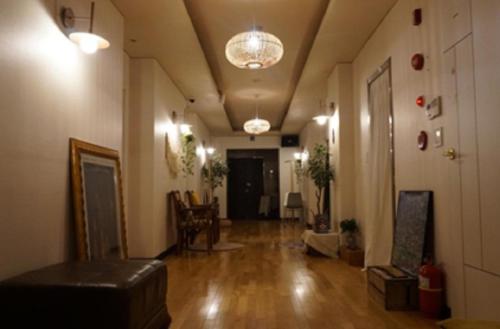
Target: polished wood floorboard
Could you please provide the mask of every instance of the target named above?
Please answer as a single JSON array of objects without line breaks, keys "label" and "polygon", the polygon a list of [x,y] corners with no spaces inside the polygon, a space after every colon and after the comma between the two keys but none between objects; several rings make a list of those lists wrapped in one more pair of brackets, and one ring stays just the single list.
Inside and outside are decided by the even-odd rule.
[{"label": "polished wood floorboard", "polygon": [[171,328],[338,328],[342,329],[373,328],[435,328],[434,321],[426,319],[417,312],[388,312],[370,300],[367,294],[365,275],[359,268],[351,267],[339,260],[307,255],[297,246],[302,230],[298,224],[282,227],[278,221],[234,221],[232,227],[223,229],[222,239],[245,244],[245,248],[235,251],[215,252],[210,255],[204,252],[186,252],[182,255],[171,255],[166,258],[169,276],[167,304],[173,320]]}]

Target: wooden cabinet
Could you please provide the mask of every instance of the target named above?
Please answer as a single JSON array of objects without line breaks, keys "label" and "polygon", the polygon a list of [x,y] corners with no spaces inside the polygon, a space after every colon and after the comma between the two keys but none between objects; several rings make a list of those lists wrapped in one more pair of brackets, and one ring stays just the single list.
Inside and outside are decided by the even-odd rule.
[{"label": "wooden cabinet", "polygon": [[418,309],[418,280],[416,277],[406,276],[392,276],[387,269],[391,268],[395,271],[400,271],[390,266],[386,267],[369,267],[367,272],[368,286],[368,291],[371,298],[378,303],[384,306],[385,310],[414,310]]}]

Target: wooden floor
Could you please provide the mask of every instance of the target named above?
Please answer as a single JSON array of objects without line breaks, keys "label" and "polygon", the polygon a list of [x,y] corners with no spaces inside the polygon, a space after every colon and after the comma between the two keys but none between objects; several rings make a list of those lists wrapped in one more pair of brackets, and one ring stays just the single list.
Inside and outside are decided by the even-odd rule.
[{"label": "wooden floor", "polygon": [[232,227],[224,229],[222,239],[246,244],[243,249],[236,251],[216,252],[211,255],[203,252],[187,252],[181,256],[172,255],[166,258],[169,276],[167,304],[173,320],[171,328],[343,328],[347,329],[362,328],[434,328],[433,321],[424,318],[417,312],[388,312],[368,298],[366,288],[365,273],[358,268],[348,266],[344,262],[321,257],[308,256],[297,246],[302,230],[298,225],[283,227],[278,222],[234,221]]}]

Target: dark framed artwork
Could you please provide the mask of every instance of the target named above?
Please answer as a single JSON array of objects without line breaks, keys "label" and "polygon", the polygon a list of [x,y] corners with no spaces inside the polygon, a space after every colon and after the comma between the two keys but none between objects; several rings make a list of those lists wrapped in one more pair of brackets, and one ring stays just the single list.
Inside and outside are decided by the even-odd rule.
[{"label": "dark framed artwork", "polygon": [[73,204],[76,234],[76,239],[78,259],[88,261],[108,259],[128,259],[128,251],[126,235],[126,226],[124,214],[122,181],[119,155],[117,151],[99,146],[75,139],[70,139],[71,153],[71,168]]},{"label": "dark framed artwork", "polygon": [[432,256],[432,232],[433,196],[432,191],[400,191],[398,205],[395,227],[392,255],[392,265],[416,277],[423,262],[425,256]]}]

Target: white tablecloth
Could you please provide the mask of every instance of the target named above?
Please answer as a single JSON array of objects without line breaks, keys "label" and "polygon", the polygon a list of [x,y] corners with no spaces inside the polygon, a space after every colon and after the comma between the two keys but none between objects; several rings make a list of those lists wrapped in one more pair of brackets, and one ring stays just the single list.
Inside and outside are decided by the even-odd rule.
[{"label": "white tablecloth", "polygon": [[331,232],[329,233],[316,233],[312,230],[307,230],[303,232],[301,237],[307,246],[311,247],[324,255],[334,258],[338,258],[339,242],[339,234]]}]

